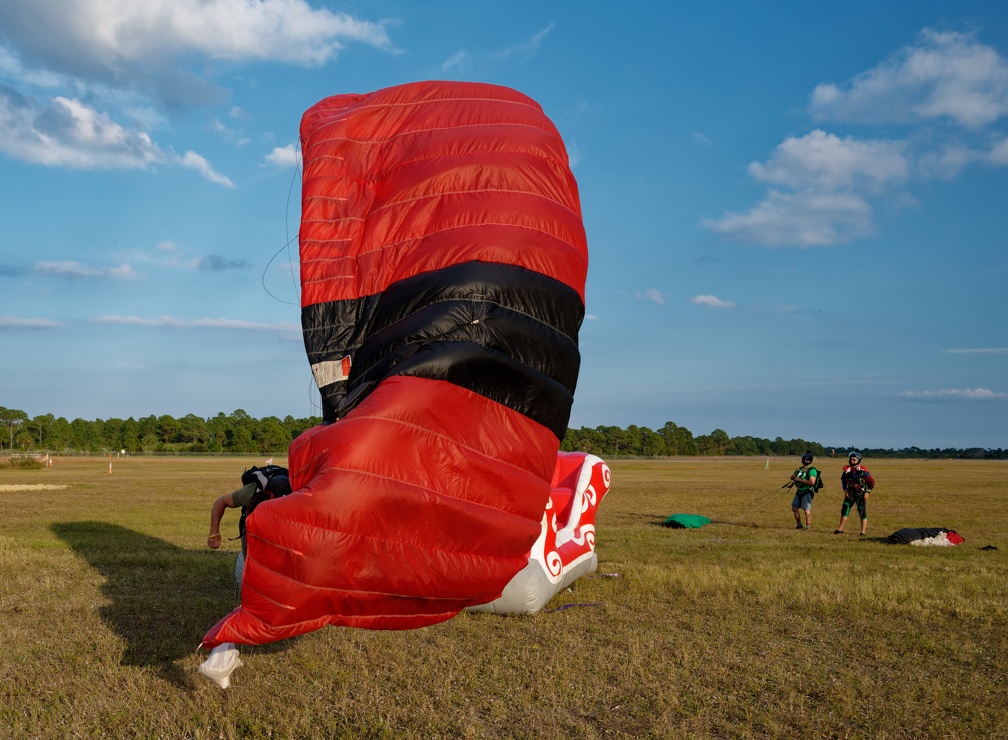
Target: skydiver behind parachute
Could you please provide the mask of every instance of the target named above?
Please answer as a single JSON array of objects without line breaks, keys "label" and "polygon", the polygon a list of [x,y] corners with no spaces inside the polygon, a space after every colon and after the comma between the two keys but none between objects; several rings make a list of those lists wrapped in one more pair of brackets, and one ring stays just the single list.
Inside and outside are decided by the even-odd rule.
[{"label": "skydiver behind parachute", "polygon": [[[404,630],[447,620],[465,608],[493,603],[529,561],[531,549],[541,535],[581,362],[576,337],[583,318],[587,247],[576,185],[560,135],[535,101],[508,88],[478,83],[419,82],[361,95],[341,95],[324,99],[304,113],[300,130],[304,164],[300,242],[303,329],[306,352],[322,398],[324,424],[299,435],[288,450],[293,494],[260,505],[247,522],[247,553],[240,605],[205,634],[203,648],[225,643],[262,644],[332,625]],[[592,537],[589,550],[571,554],[594,565],[594,509],[586,510]]]}]

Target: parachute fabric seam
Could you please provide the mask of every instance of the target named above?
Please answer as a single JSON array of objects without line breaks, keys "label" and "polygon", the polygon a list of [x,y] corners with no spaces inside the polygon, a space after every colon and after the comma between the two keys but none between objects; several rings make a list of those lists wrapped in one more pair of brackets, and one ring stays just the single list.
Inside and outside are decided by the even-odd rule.
[{"label": "parachute fabric seam", "polygon": [[[540,234],[558,241],[562,247],[580,256],[580,251],[575,247],[555,234],[523,224],[484,221],[486,222],[461,224],[411,237],[399,241],[386,244],[379,248],[344,257],[334,258],[304,260],[303,265],[331,262],[347,261],[356,262],[361,258],[372,254],[384,252],[391,249],[397,249],[430,236],[447,233],[456,229],[479,228],[487,226],[496,226],[529,231]],[[348,276],[338,276],[328,275],[323,277],[303,280],[303,285],[308,285],[326,282],[330,282],[335,279],[349,279]],[[351,239],[332,239],[325,242],[352,241]]]},{"label": "parachute fabric seam", "polygon": [[[371,213],[376,214],[387,208],[409,204],[424,200],[433,200],[448,196],[493,193],[511,195],[523,195],[538,199],[550,204],[555,205],[575,216],[578,215],[571,208],[553,198],[549,198],[544,195],[524,190],[497,188],[483,188],[479,189],[442,191],[429,195],[410,198],[389,202],[382,206],[374,209]],[[329,220],[330,224],[336,220]]]},{"label": "parachute fabric seam", "polygon": [[[483,451],[468,445],[457,438],[435,432],[431,429],[409,422],[389,417],[370,414],[363,414],[341,419],[340,423],[345,425],[353,421],[369,420],[386,422],[400,425],[434,438],[449,442],[456,445],[460,448],[468,451],[481,458],[529,475],[535,476],[535,473],[512,462],[488,455]],[[476,395],[474,391],[467,391]]]},{"label": "parachute fabric seam", "polygon": [[[541,107],[531,102],[531,99],[507,99],[496,97],[459,96],[426,98],[421,100],[401,101],[393,101],[369,104],[360,104],[361,97],[357,101],[350,103],[343,109],[334,112],[333,117],[343,116],[343,111],[347,108],[354,108],[354,110],[363,110],[377,108],[397,108],[412,107],[434,103],[453,102],[487,102],[498,104],[516,105],[528,108],[542,114]],[[494,87],[503,90],[499,85]]]},{"label": "parachute fabric seam", "polygon": [[[396,483],[408,488],[432,494],[433,498],[443,498],[490,510],[503,511],[511,515],[520,516],[520,514],[510,510],[498,509],[475,500],[452,495],[415,483],[405,483],[399,479],[359,469],[330,466],[327,470],[337,471],[347,474],[357,474],[364,478]],[[372,535],[357,535],[347,530],[336,527],[323,526],[319,524],[290,520],[285,517],[277,516],[285,521],[309,528],[330,532],[335,532],[374,541],[393,541],[389,538]],[[465,550],[452,550],[436,546],[424,540],[423,548],[441,552],[470,552]],[[277,544],[261,536],[254,536],[258,540],[272,544]],[[278,548],[301,555],[298,551],[276,545]]]},{"label": "parachute fabric seam", "polygon": [[[366,595],[410,599],[422,599],[426,601],[441,602],[459,602],[459,596],[437,596],[408,594],[370,590],[359,588],[351,588],[306,584],[279,571],[270,568],[259,561],[250,558],[249,562],[255,562],[259,568],[289,582],[325,593],[362,594]],[[292,610],[296,607],[278,602],[249,586],[249,589],[270,602],[285,609]],[[485,556],[490,558],[495,556]]]},{"label": "parachute fabric seam", "polygon": [[[550,133],[550,129],[533,125],[529,123],[520,121],[502,121],[504,122],[474,123],[460,124],[454,127],[436,126],[425,128],[418,128],[400,132],[390,137],[385,138],[367,139],[338,136],[314,139],[313,144],[317,146],[337,142],[343,142],[367,146],[384,145],[394,142],[401,138],[418,134],[425,134],[442,131],[485,128],[489,127],[499,129],[506,127],[513,127],[528,128],[536,131]],[[341,121],[331,121],[319,128],[324,129]],[[513,154],[513,150],[501,149],[500,151]],[[386,109],[391,106],[378,106]],[[354,108],[358,111],[364,107]]]}]

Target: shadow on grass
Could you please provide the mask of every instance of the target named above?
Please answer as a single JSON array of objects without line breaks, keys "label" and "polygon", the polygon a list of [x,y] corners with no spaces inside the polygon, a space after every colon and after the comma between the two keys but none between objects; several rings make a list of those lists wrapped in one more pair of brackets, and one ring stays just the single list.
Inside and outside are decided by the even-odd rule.
[{"label": "shadow on grass", "polygon": [[154,667],[165,680],[181,686],[190,686],[193,679],[174,662],[193,654],[205,632],[235,606],[234,568],[235,553],[187,550],[156,538],[110,523],[86,521],[51,524],[51,530],[106,580],[101,590],[109,602],[98,610],[100,617],[126,641],[121,664]]}]

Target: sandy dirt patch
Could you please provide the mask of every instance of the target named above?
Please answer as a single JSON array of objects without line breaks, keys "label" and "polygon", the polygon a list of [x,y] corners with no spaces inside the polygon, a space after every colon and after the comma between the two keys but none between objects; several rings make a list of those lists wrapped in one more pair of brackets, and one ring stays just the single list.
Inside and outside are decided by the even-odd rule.
[{"label": "sandy dirt patch", "polygon": [[0,491],[13,491],[36,490],[59,490],[67,488],[67,485],[43,484],[6,484],[4,485],[0,485]]}]

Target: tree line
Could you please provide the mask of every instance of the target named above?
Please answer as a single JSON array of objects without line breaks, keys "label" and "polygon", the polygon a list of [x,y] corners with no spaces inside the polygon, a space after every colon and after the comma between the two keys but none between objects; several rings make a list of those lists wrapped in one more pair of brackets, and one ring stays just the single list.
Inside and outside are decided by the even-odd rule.
[{"label": "tree line", "polygon": [[903,448],[879,448],[861,447],[854,444],[826,445],[801,439],[786,440],[778,436],[773,440],[748,436],[730,437],[724,430],[716,429],[707,435],[694,436],[690,431],[671,422],[657,430],[631,425],[625,429],[613,426],[601,426],[593,428],[568,429],[560,449],[568,451],[580,450],[603,457],[622,456],[645,457],[670,456],[784,456],[799,457],[807,451],[818,457],[832,456],[846,458],[848,450],[857,449],[866,457],[883,458],[919,458],[1008,459],[1008,450],[987,448],[922,448],[914,446]]},{"label": "tree line", "polygon": [[256,419],[240,408],[226,416],[223,412],[205,419],[190,413],[179,420],[169,415],[122,419],[114,418],[89,421],[77,418],[72,421],[46,413],[30,419],[23,411],[0,408],[0,449],[23,452],[31,451],[109,453],[124,451],[131,453],[284,453],[293,439],[307,429],[321,423],[321,417],[295,418],[289,415],[283,419],[273,416]]},{"label": "tree line", "polygon": [[[72,420],[46,413],[30,419],[25,412],[0,406],[0,450],[19,452],[154,453],[219,453],[223,454],[284,453],[292,440],[304,431],[321,423],[321,417],[295,418],[289,415],[282,419],[272,415],[257,420],[241,409],[205,419],[190,413],[179,420],[169,415],[122,419]],[[746,436],[731,437],[724,430],[716,429],[709,434],[696,436],[689,430],[670,421],[658,430],[632,425],[624,429],[616,426],[569,428],[561,444],[561,450],[588,452],[603,457],[731,456],[800,456],[807,450],[817,457],[836,455],[842,457],[856,445],[826,445],[801,439],[769,439]],[[858,448],[866,457],[889,457],[1007,459],[1008,450],[983,448]]]}]

